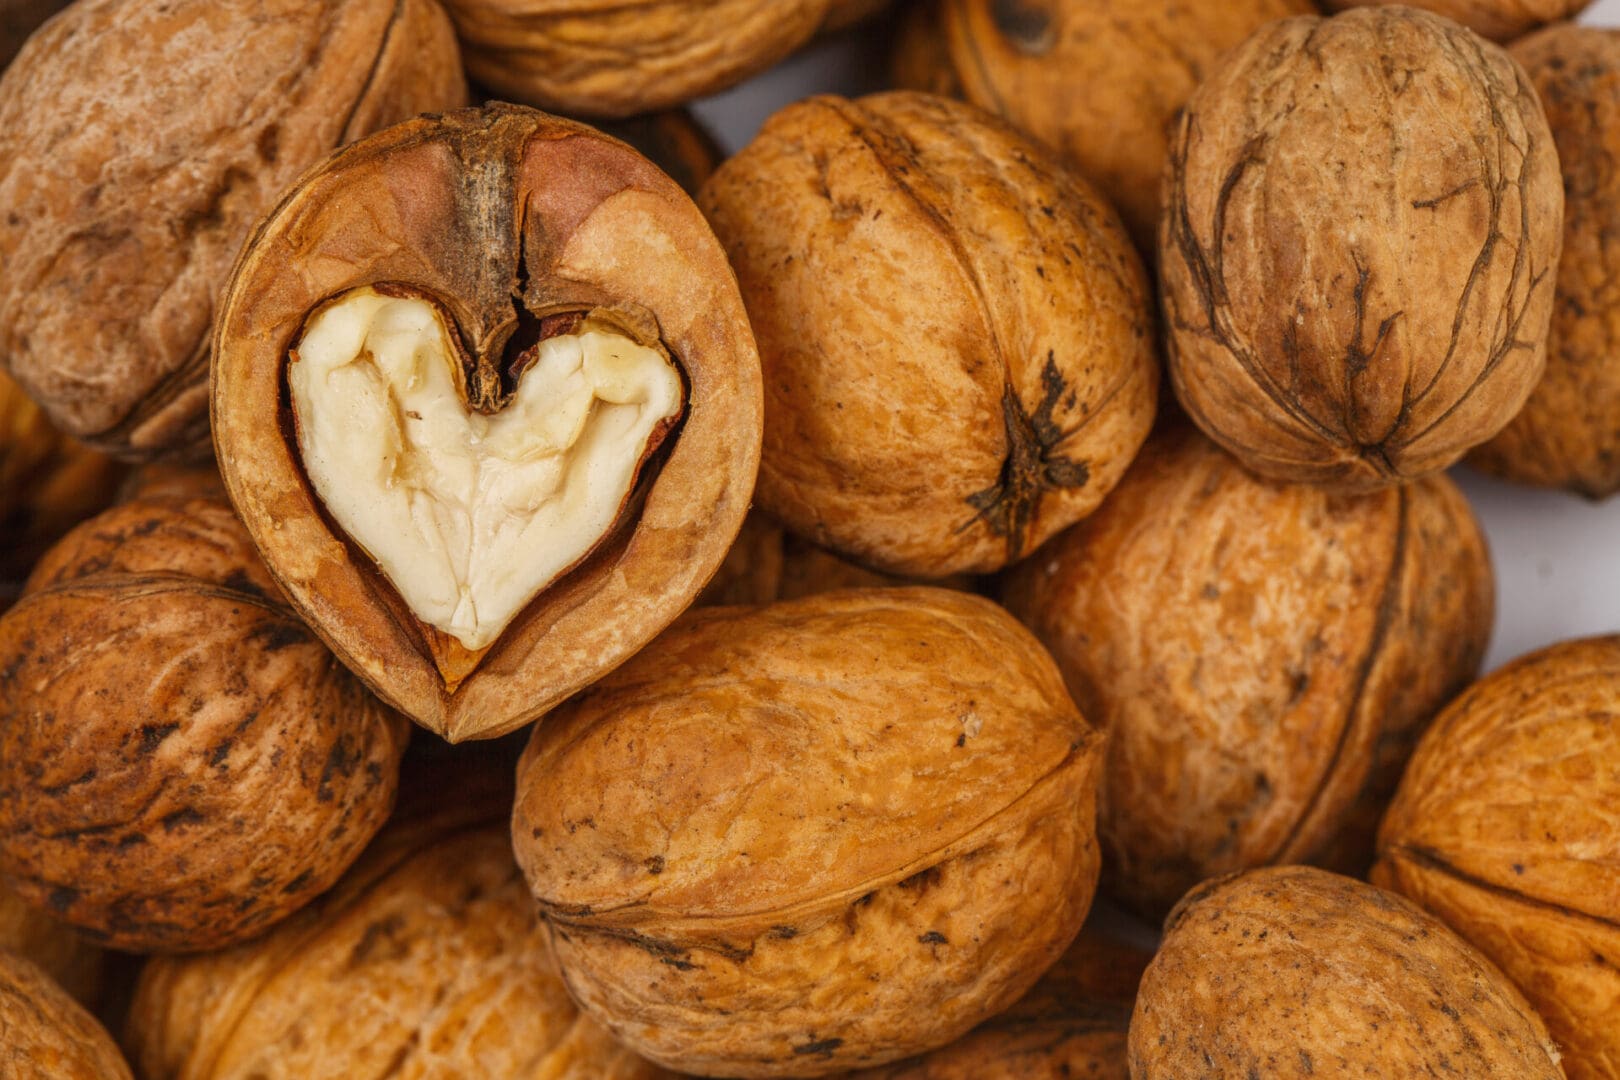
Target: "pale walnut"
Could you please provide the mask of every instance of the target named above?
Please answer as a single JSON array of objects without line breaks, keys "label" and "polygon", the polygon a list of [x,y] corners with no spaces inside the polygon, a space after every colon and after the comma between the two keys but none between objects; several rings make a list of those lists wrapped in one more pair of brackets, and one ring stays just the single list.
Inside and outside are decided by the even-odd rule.
[{"label": "pale walnut", "polygon": [[[1460,23],[1476,33],[1498,42],[1509,42],[1545,24],[1575,17],[1592,4],[1592,0],[1400,0],[1415,7],[1423,8]],[[1323,0],[1329,10],[1343,10],[1356,6],[1393,2],[1391,0]]]},{"label": "pale walnut", "polygon": [[98,1022],[33,963],[0,950],[0,1074],[11,1080],[131,1080],[131,1070],[111,1038]]}]

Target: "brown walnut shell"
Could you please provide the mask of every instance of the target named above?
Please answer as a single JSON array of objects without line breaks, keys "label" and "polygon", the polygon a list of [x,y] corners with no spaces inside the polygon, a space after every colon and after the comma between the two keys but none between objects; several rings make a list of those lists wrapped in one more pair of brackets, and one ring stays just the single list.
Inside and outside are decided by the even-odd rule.
[{"label": "brown walnut shell", "polygon": [[1565,1069],[1576,1080],[1620,1076],[1620,820],[1620,734],[1613,723],[1620,706],[1620,636],[1560,644],[1520,659],[1475,684],[1442,713],[1421,742],[1381,827],[1374,881],[1399,891],[1428,909],[1503,968],[1541,1013],[1564,1053]]},{"label": "brown walnut shell", "polygon": [[[1495,41],[1506,42],[1519,37],[1544,24],[1574,17],[1592,4],[1593,0],[1399,0],[1415,7],[1423,8],[1460,23],[1476,33]],[[1337,11],[1363,5],[1389,3],[1393,0],[1322,0],[1329,10]]]},{"label": "brown walnut shell", "polygon": [[818,1075],[891,1061],[946,1043],[1017,1000],[1073,939],[1090,905],[1097,870],[1093,800],[1100,741],[1075,710],[1049,657],[1017,622],[986,600],[940,589],[848,590],[758,609],[710,608],[694,612],[618,671],[569,703],[537,730],[520,766],[512,834],[518,858],[551,928],[565,980],[582,1007],[646,1057],[682,1071],[746,1077]]},{"label": "brown walnut shell", "polygon": [[0,220],[0,360],[65,431],[107,451],[134,458],[200,449],[207,441],[209,335],[219,294],[248,229],[304,169],[337,145],[420,112],[463,104],[466,93],[451,26],[433,0],[329,0],[267,7],[259,0],[81,0],[35,35],[0,81],[0,203],[10,212]]},{"label": "brown walnut shell", "polygon": [[1102,509],[1013,570],[1003,587],[1003,600],[1051,650],[1084,714],[1109,733],[1099,815],[1105,889],[1123,902],[1158,918],[1191,886],[1216,874],[1269,864],[1317,861],[1344,847],[1345,869],[1361,873],[1372,860],[1372,830],[1425,723],[1478,673],[1492,623],[1493,579],[1483,536],[1462,493],[1443,476],[1364,496],[1336,495],[1315,486],[1259,480],[1193,430],[1156,437]]},{"label": "brown walnut shell", "polygon": [[[758,462],[761,416],[758,357],[733,275],[699,211],[672,180],[627,146],[590,128],[521,107],[497,104],[404,123],[343,150],[304,178],[250,238],[231,283],[218,327],[212,391],[216,452],[231,497],[271,570],[306,623],[382,698],[449,741],[497,736],[527,724],[637,651],[685,608],[720,564],[747,511]],[[665,350],[679,365],[686,383],[685,419],[662,449],[640,499],[583,562],[538,594],[468,670],[449,669],[431,637],[373,562],[328,519],[306,479],[283,393],[289,349],[311,313],[333,295],[376,282],[396,283],[437,300],[472,361],[498,363],[524,313],[535,318],[584,309],[607,314],[641,344]]]},{"label": "brown walnut shell", "polygon": [[896,92],[851,101],[826,95],[788,106],[771,117],[752,143],[718,169],[700,200],[732,258],[758,339],[766,378],[766,426],[757,502],[797,533],[883,571],[925,577],[996,570],[1094,509],[1122,474],[1153,423],[1158,378],[1154,328],[1141,264],[1110,207],[1032,141],[973,107],[924,94]]},{"label": "brown walnut shell", "polygon": [[890,80],[896,88],[958,98],[963,96],[962,86],[952,62],[942,20],[942,12],[936,0],[911,0],[899,16],[890,61]]},{"label": "brown walnut shell", "polygon": [[1162,947],[1143,978],[1130,1029],[1130,1074],[1133,1080],[1246,1080],[1253,1077],[1282,1080],[1316,1076],[1451,1076],[1513,1080],[1556,1080],[1564,1075],[1547,1029],[1507,979],[1480,954],[1436,920],[1400,896],[1311,867],[1276,867],[1213,880],[1188,893],[1167,921]]},{"label": "brown walnut shell", "polygon": [[1159,262],[1172,376],[1179,401],[1198,425],[1257,473],[1360,491],[1400,483],[1443,469],[1508,424],[1542,372],[1562,231],[1563,192],[1554,143],[1532,85],[1508,53],[1446,20],[1413,8],[1383,7],[1275,22],[1227,55],[1192,97],[1171,142]]},{"label": "brown walnut shell", "polygon": [[27,960],[0,950],[0,1074],[11,1080],[130,1080],[130,1069],[113,1041],[101,1025],[43,971]]},{"label": "brown walnut shell", "polygon": [[0,622],[0,871],[27,901],[50,910],[97,940],[139,952],[218,948],[257,934],[324,891],[362,850],[390,809],[408,725],[370,697],[283,604],[227,504],[205,499],[152,498],[119,505],[75,530],[40,562],[23,599]]},{"label": "brown walnut shell", "polygon": [[1546,487],[1566,488],[1599,499],[1620,491],[1620,370],[1614,360],[1620,348],[1620,284],[1611,268],[1620,256],[1620,68],[1620,32],[1568,25],[1552,27],[1514,44],[1508,51],[1525,67],[1547,113],[1563,173],[1565,198],[1564,233],[1545,372],[1525,406],[1501,433],[1471,454],[1470,463],[1510,479]]},{"label": "brown walnut shell", "polygon": [[724,158],[724,153],[716,139],[687,109],[674,109],[653,114],[598,122],[595,126],[607,134],[627,143],[650,160],[667,174],[686,192],[694,198]]},{"label": "brown walnut shell", "polygon": [[1312,0],[1225,0],[1219,3],[1185,3],[1173,0],[945,0],[939,12],[953,68],[967,99],[1000,115],[1056,149],[1117,206],[1141,249],[1152,250],[1159,214],[1159,186],[1176,117],[1195,88],[1210,74],[1220,56],[1270,21],[1318,11]]},{"label": "brown walnut shell", "polygon": [[8,888],[0,886],[0,953],[9,953],[34,963],[79,1003],[92,1007],[97,1002],[102,988],[105,953],[67,925],[28,904]]}]

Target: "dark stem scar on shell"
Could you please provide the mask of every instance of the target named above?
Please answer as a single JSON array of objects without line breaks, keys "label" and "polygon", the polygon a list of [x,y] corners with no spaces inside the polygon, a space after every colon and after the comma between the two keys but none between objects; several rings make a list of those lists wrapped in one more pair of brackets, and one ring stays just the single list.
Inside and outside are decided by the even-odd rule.
[{"label": "dark stem scar on shell", "polygon": [[[1041,375],[1043,397],[1033,413],[1027,412],[1010,382],[1003,387],[1002,410],[1008,450],[997,482],[966,497],[965,502],[977,512],[955,531],[959,533],[982,521],[994,535],[1005,538],[1010,560],[1023,555],[1029,527],[1047,490],[1083,487],[1090,479],[1089,463],[1057,454],[1056,449],[1071,433],[1063,431],[1053,419],[1053,413],[1068,389],[1052,355],[1049,350]],[[1074,407],[1073,392],[1069,391],[1068,407]]]}]

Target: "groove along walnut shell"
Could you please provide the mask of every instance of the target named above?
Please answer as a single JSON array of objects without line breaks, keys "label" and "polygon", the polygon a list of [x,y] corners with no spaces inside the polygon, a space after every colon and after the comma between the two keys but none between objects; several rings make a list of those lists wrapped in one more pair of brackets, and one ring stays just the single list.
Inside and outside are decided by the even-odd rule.
[{"label": "groove along walnut shell", "polygon": [[461,105],[466,93],[452,28],[432,0],[343,0],[266,4],[259,0],[81,0],[37,33],[0,81],[0,203],[11,212],[0,221],[0,360],[63,430],[109,452],[132,458],[199,451],[207,442],[209,337],[219,294],[247,231],[302,171],[336,146],[417,113]]},{"label": "groove along walnut shell", "polygon": [[641,1055],[680,1071],[746,1077],[819,1075],[892,1061],[942,1045],[1014,1002],[1073,940],[1090,905],[1097,869],[1093,800],[1100,740],[1075,711],[1049,658],[1016,621],[988,601],[942,589],[848,590],[758,609],[708,608],[692,613],[618,671],[569,703],[538,729],[520,764],[512,833],[517,856],[550,927],[564,978],[579,1004]]},{"label": "groove along walnut shell", "polygon": [[117,506],[71,532],[37,567],[22,600],[0,620],[0,873],[31,904],[48,909],[95,940],[135,952],[214,949],[253,936],[317,896],[355,859],[389,813],[409,725],[366,693],[285,606],[228,506],[217,500],[154,497]]},{"label": "groove along walnut shell", "polygon": [[1542,370],[1562,235],[1563,188],[1551,133],[1529,78],[1507,53],[1447,20],[1416,9],[1376,6],[1325,19],[1307,17],[1272,23],[1229,54],[1190,100],[1173,137],[1165,181],[1159,265],[1172,377],[1178,399],[1197,424],[1256,473],[1365,491],[1441,471],[1504,427],[1525,402]]},{"label": "groove along walnut shell", "polygon": [[1620,707],[1620,636],[1562,643],[1517,660],[1478,682],[1446,709],[1423,737],[1382,825],[1373,880],[1420,903],[1498,964],[1535,1005],[1564,1053],[1564,1066],[1572,1080],[1592,1080],[1620,1075],[1620,862],[1620,826],[1613,813],[1620,800],[1620,738],[1612,719]]},{"label": "groove along walnut shell", "polygon": [[1314,1076],[1455,1076],[1553,1080],[1562,1077],[1558,1051],[1542,1022],[1499,970],[1443,924],[1401,897],[1348,878],[1306,867],[1275,867],[1215,879],[1190,892],[1169,916],[1160,951],[1144,975],[1129,1030],[1131,1080],[1185,1080],[1189,1077],[1284,1080]]},{"label": "groove along walnut shell", "polygon": [[1613,361],[1620,346],[1620,296],[1611,267],[1620,256],[1620,170],[1614,166],[1620,151],[1620,36],[1611,30],[1566,25],[1552,27],[1513,44],[1508,51],[1525,67],[1547,113],[1564,179],[1565,205],[1563,241],[1545,371],[1526,404],[1504,430],[1470,455],[1471,464],[1507,478],[1540,486],[1566,488],[1599,500],[1620,490],[1620,372]]},{"label": "groove along walnut shell", "polygon": [[130,1069],[113,1041],[98,1022],[32,962],[0,950],[0,1074],[11,1080],[130,1080]]},{"label": "groove along walnut shell", "polygon": [[[449,741],[497,736],[527,724],[634,653],[685,609],[720,564],[747,511],[758,462],[761,416],[758,358],[734,277],[699,211],[672,180],[630,148],[592,129],[517,106],[495,105],[409,121],[354,144],[306,175],[249,239],[227,291],[214,349],[213,414],[217,460],[231,497],[268,566],[305,622],[384,700]],[[436,299],[470,357],[499,356],[516,327],[515,307],[536,315],[579,309],[609,312],[626,333],[673,356],[686,382],[685,416],[640,497],[584,561],[534,597],[453,689],[419,623],[369,557],[331,522],[307,481],[282,394],[289,349],[311,313],[328,297],[374,282],[397,283]]]},{"label": "groove along walnut shell", "polygon": [[1154,328],[1141,264],[1110,207],[1041,148],[996,118],[964,104],[906,91],[851,100],[821,95],[772,115],[752,142],[717,171],[699,198],[736,268],[764,365],[766,425],[757,503],[795,532],[878,570],[922,578],[996,570],[1094,509],[1122,474],[1153,423],[1158,378]]},{"label": "groove along walnut shell", "polygon": [[1320,861],[1360,874],[1371,862],[1375,824],[1424,725],[1478,673],[1493,619],[1493,578],[1483,536],[1463,494],[1443,475],[1360,497],[1255,478],[1197,432],[1185,429],[1156,437],[1102,509],[1013,570],[1003,585],[1002,600],[1051,650],[1081,711],[1108,733],[1098,829],[1105,857],[1104,888],[1127,905],[1160,918],[1188,888],[1216,874],[1269,864]]},{"label": "groove along walnut shell", "polygon": [[[1591,4],[1593,0],[1403,0],[1412,6],[1426,9],[1457,22],[1478,34],[1497,42],[1508,42],[1542,25],[1564,19],[1572,19]],[[1389,0],[1323,0],[1329,11],[1340,11],[1356,6],[1389,2]]]}]

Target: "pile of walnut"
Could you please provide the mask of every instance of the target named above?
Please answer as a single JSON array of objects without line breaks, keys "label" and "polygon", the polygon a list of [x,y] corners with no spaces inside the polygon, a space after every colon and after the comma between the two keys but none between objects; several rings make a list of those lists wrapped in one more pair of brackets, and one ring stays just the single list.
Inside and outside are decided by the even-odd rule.
[{"label": "pile of walnut", "polygon": [[[1479,679],[1495,605],[1491,558],[1451,464],[1603,499],[1620,485],[1620,34],[1565,24],[1582,0],[1425,0],[1425,10],[1352,0],[805,0],[0,0],[0,707],[0,1076],[29,1078],[502,1077],[1212,1078],[1410,1076],[1620,1078],[1620,637],[1561,643]],[[889,90],[789,103],[728,161],[682,104],[738,83],[829,32],[891,50]]]}]

